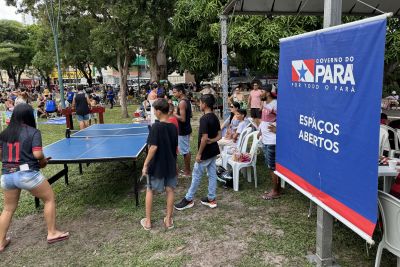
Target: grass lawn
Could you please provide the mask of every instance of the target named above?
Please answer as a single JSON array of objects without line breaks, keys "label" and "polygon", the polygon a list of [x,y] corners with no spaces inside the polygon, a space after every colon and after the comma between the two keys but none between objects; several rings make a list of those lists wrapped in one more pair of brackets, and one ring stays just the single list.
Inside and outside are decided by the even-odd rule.
[{"label": "grass lawn", "polygon": [[[77,165],[70,165],[69,187],[65,185],[61,179],[53,185],[57,200],[58,224],[61,229],[70,231],[71,237],[69,241],[47,246],[45,225],[41,209],[35,210],[33,199],[26,191],[22,193],[20,203],[9,232],[12,242],[8,249],[0,255],[0,266],[199,266],[311,266],[304,256],[315,252],[316,211],[309,220],[307,216],[309,201],[293,188],[288,188],[280,199],[268,202],[260,198],[263,191],[270,187],[270,175],[264,164],[262,154],[258,159],[258,188],[254,189],[254,184],[241,179],[239,193],[219,186],[217,191],[219,207],[212,210],[201,205],[199,201],[195,201],[194,208],[180,212],[175,212],[175,229],[166,232],[162,227],[162,219],[165,213],[164,194],[155,196],[153,219],[153,229],[149,232],[144,231],[138,222],[144,217],[144,190],[140,194],[140,207],[136,208],[132,191],[133,177],[140,176],[143,158],[138,163],[136,172],[132,168],[132,162],[97,163],[84,168],[84,174],[80,176]],[[368,256],[365,241],[341,223],[335,222],[334,227],[333,253],[340,266],[374,266],[376,246],[370,248]],[[44,143],[48,144],[63,138],[66,126],[47,125],[40,125]],[[120,119],[120,108],[107,109],[105,116],[105,123],[129,123],[131,119]],[[182,198],[190,184],[190,179],[179,178],[176,194],[176,202]],[[395,266],[395,256],[385,251],[382,260],[382,266]],[[62,165],[50,165],[43,171],[48,178],[62,169]],[[207,180],[204,178],[197,196],[199,198],[207,194]],[[197,133],[192,136],[192,154],[197,152]],[[135,107],[130,106],[130,115]],[[377,233],[375,240],[379,240]]]}]

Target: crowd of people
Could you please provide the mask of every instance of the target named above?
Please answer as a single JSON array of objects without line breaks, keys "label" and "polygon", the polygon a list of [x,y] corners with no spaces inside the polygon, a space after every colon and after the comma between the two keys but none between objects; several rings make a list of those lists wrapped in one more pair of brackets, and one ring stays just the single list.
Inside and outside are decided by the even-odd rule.
[{"label": "crowd of people", "polygon": [[[157,85],[154,85],[148,95],[148,100],[151,104],[153,117],[148,143],[149,150],[142,169],[142,174],[147,177],[146,210],[146,217],[139,222],[146,231],[152,229],[151,213],[152,209],[153,191],[166,192],[166,216],[164,220],[164,227],[171,230],[174,226],[173,217],[173,208],[179,211],[194,207],[194,199],[204,173],[208,175],[208,194],[200,199],[200,203],[211,208],[217,208],[217,160],[224,146],[236,146],[240,134],[246,127],[254,127],[263,145],[266,164],[271,171],[275,170],[276,122],[277,107],[276,96],[276,89],[271,86],[262,87],[260,81],[254,81],[250,96],[247,102],[241,94],[241,89],[235,90],[229,99],[231,116],[221,124],[218,118],[213,111],[216,101],[214,94],[208,88],[204,88],[199,100],[200,109],[203,114],[199,121],[197,147],[194,166],[192,171],[191,166],[190,138],[192,131],[190,120],[192,112],[190,102],[183,86],[173,86],[171,97],[157,94]],[[191,177],[191,184],[185,195],[179,202],[174,204],[174,191],[177,185],[177,176]],[[272,200],[280,197],[281,190],[279,177],[272,173],[273,188],[265,192],[260,198],[266,200]],[[177,154],[183,155],[184,163],[182,170],[177,169]],[[246,107],[251,107],[251,118],[247,118],[247,112]],[[178,123],[175,127],[171,122],[171,118],[176,119]],[[172,96],[177,100],[174,107]],[[164,158],[172,159],[167,162],[162,160]],[[254,123],[250,126],[250,120]]]},{"label": "crowd of people", "polygon": [[[109,104],[112,109],[115,99],[115,95],[113,89],[110,87],[105,87],[105,93],[102,92],[100,88],[93,87],[91,88],[79,85],[75,87],[71,86],[66,87],[64,93],[65,102],[63,107],[59,91],[56,86],[52,90],[46,87],[42,89],[39,88],[34,90],[23,87],[17,89],[5,88],[1,88],[0,98],[0,102],[3,106],[4,111],[12,112],[17,105],[25,103],[35,107],[36,116],[40,118],[49,118],[59,116],[63,116],[62,108],[66,108],[71,107],[77,111],[77,117],[80,124],[80,128],[82,129],[88,126],[92,119],[97,120],[96,116],[88,114],[90,109],[101,104]],[[84,100],[80,98],[83,92],[85,96]]]},{"label": "crowd of people", "polygon": [[[250,96],[246,99],[240,87],[235,89],[229,99],[231,115],[222,125],[213,110],[217,101],[215,89],[207,86],[198,91],[200,95],[198,104],[202,115],[199,121],[197,147],[194,166],[192,171],[190,146],[192,131],[192,102],[184,85],[171,86],[167,84],[161,85],[153,83],[146,94],[152,118],[148,141],[148,153],[143,165],[142,174],[147,177],[146,206],[146,217],[139,222],[146,231],[152,228],[151,212],[152,212],[153,191],[166,191],[167,210],[164,225],[166,229],[174,229],[173,210],[183,210],[193,207],[195,196],[204,174],[208,175],[208,194],[199,201],[208,208],[217,208],[217,160],[223,146],[236,146],[241,132],[247,127],[253,127],[257,131],[263,145],[266,164],[270,170],[275,170],[276,122],[277,107],[276,100],[276,91],[272,86],[262,87],[260,81],[253,81]],[[9,126],[0,135],[0,148],[2,152],[2,169],[1,186],[4,192],[4,208],[0,220],[0,253],[11,243],[6,235],[22,189],[43,200],[45,204],[44,212],[48,230],[47,241],[50,244],[69,239],[69,232],[57,230],[55,218],[55,198],[51,187],[39,170],[46,167],[48,160],[43,153],[41,132],[37,130],[31,103],[35,101],[31,94],[22,89],[7,92],[7,96],[12,99],[12,116]],[[87,127],[89,108],[99,102],[98,96],[78,85],[75,91],[69,87],[65,94],[66,104],[75,108],[81,128]],[[37,94],[38,110],[42,107],[42,112],[47,115],[48,101],[53,101],[53,108],[57,108],[55,91],[45,90]],[[191,178],[191,184],[185,195],[179,202],[174,204],[175,197],[174,193],[178,176]],[[273,188],[261,197],[267,201],[280,197],[280,186],[278,177],[272,173]],[[114,97],[113,89],[106,89],[104,96],[112,108]],[[183,156],[183,165],[180,171],[177,163],[178,154]],[[247,117],[247,107],[250,107],[250,118]]]}]

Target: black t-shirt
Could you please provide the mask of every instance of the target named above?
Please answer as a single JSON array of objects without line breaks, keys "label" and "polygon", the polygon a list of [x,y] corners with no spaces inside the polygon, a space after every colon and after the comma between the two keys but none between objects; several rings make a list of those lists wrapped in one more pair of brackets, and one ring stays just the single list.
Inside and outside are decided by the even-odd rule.
[{"label": "black t-shirt", "polygon": [[79,115],[83,116],[89,114],[90,112],[89,105],[87,101],[87,97],[86,93],[82,93],[78,92],[75,96],[76,114]]},{"label": "black t-shirt", "polygon": [[[215,138],[220,130],[220,123],[218,117],[213,113],[206,113],[200,118],[200,122],[198,138],[198,147],[200,147],[201,139],[203,134],[208,134],[208,138]],[[201,158],[201,160],[206,160],[216,156],[220,153],[219,148],[217,142],[215,142],[211,144],[207,144],[203,151]]]},{"label": "black t-shirt", "polygon": [[42,139],[40,131],[32,127],[24,125],[21,130],[20,135],[17,142],[13,143],[5,143],[1,141],[0,142],[2,149],[2,173],[5,174],[11,173],[19,171],[18,167],[24,164],[28,164],[30,170],[38,171],[40,169],[39,165],[38,160],[33,157],[33,151],[42,150]]},{"label": "black t-shirt", "polygon": [[[179,130],[179,134],[180,136],[184,136],[188,135],[192,133],[192,130],[190,122],[190,118],[192,117],[192,113],[191,104],[189,100],[185,99],[180,101],[185,101],[186,105],[186,107],[185,122],[180,122],[182,121],[178,120]],[[179,116],[180,114],[180,110],[178,106],[177,113]]]},{"label": "black t-shirt", "polygon": [[178,140],[178,133],[175,125],[171,123],[161,122],[155,122],[152,126],[149,134],[148,143],[149,146],[153,145],[158,147],[156,153],[153,158],[149,163],[148,174],[155,177],[160,178],[171,178],[176,176],[176,164]]}]

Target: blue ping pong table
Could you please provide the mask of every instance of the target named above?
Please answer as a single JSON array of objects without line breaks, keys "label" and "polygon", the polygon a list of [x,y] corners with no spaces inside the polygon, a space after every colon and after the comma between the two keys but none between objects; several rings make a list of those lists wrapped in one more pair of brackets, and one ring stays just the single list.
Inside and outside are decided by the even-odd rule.
[{"label": "blue ping pong table", "polygon": [[[49,183],[52,184],[64,175],[66,184],[68,185],[68,164],[79,164],[81,174],[82,172],[82,163],[88,163],[114,161],[133,160],[134,168],[136,167],[136,159],[146,150],[146,146],[149,130],[148,124],[96,124],[70,135],[68,130],[65,138],[43,148],[46,157],[51,157],[49,164],[64,164],[64,169],[49,179]],[[136,205],[138,205],[138,201],[137,176],[134,179],[134,186]],[[35,199],[36,207],[39,205],[38,199]]]}]

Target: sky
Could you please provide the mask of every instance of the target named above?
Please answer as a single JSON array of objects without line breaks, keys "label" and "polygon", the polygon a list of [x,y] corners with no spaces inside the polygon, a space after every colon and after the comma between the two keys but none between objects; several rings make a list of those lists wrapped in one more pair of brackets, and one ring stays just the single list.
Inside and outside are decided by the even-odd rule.
[{"label": "sky", "polygon": [[[15,7],[11,6],[7,6],[5,0],[0,0],[0,19],[3,19],[16,20],[22,23],[23,22],[23,18],[22,14],[18,14],[16,13],[17,9]],[[32,23],[31,20],[30,16],[26,16],[26,19],[28,23]]]}]

